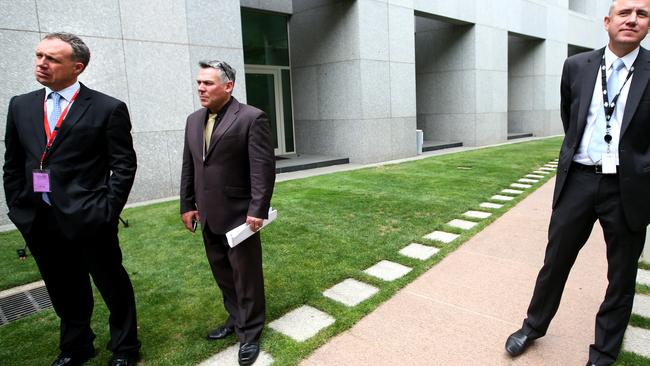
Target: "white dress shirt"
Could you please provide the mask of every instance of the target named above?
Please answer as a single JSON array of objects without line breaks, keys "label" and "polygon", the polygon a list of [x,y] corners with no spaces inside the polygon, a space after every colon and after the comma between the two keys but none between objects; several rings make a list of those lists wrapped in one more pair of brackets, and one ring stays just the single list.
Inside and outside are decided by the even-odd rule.
[{"label": "white dress shirt", "polygon": [[[595,85],[587,117],[586,125],[584,131],[580,144],[573,158],[574,161],[581,164],[590,165],[597,164],[588,157],[587,149],[592,138],[592,134],[597,118],[605,119],[605,115],[603,103],[603,94],[601,76],[601,71],[599,66],[595,81]],[[631,82],[632,84],[633,75],[625,84],[622,89],[614,110],[610,123],[612,140],[610,144],[610,152],[616,154],[616,163],[618,166],[618,148],[621,125]],[[622,85],[639,52],[639,46],[636,49],[621,58],[625,66],[619,72],[619,85]],[[605,56],[606,74],[608,79],[612,72],[612,65],[615,60],[619,58],[607,46],[605,49]],[[593,136],[593,138],[601,139],[605,136]]]}]

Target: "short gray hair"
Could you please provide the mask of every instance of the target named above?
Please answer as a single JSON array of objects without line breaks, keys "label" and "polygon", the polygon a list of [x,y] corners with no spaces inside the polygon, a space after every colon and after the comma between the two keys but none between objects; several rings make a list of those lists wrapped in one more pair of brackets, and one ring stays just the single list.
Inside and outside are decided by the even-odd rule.
[{"label": "short gray hair", "polygon": [[232,81],[234,85],[236,76],[236,71],[228,64],[224,61],[214,60],[203,60],[199,62],[199,66],[204,69],[207,68],[211,68],[215,69],[219,72],[222,82],[225,83],[228,81]]},{"label": "short gray hair", "polygon": [[80,62],[84,65],[84,69],[88,65],[90,58],[90,51],[87,45],[79,37],[75,35],[70,33],[60,32],[53,32],[55,33],[50,33],[43,37],[43,40],[48,39],[58,39],[70,45],[72,49],[72,54],[73,60]]}]

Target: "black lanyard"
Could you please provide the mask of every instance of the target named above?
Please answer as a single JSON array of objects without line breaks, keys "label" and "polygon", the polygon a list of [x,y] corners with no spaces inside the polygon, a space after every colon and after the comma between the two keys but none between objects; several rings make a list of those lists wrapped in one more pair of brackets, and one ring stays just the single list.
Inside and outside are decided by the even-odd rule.
[{"label": "black lanyard", "polygon": [[631,77],[634,71],[634,66],[632,66],[628,72],[624,82],[623,83],[617,93],[612,99],[610,104],[608,99],[607,90],[606,65],[605,58],[604,54],[601,60],[601,79],[603,94],[603,103],[606,120],[606,132],[604,138],[605,142],[609,145],[612,139],[610,131],[611,129],[610,120],[614,112],[616,105],[616,103],[620,95],[622,90],[627,82]]}]

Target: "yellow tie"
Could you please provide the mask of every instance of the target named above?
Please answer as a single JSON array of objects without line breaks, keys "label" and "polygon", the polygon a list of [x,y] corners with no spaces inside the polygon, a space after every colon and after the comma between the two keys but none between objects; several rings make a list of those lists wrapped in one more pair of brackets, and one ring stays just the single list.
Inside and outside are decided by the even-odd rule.
[{"label": "yellow tie", "polygon": [[207,121],[204,133],[205,139],[205,147],[206,153],[209,148],[211,137],[216,119],[217,119],[217,115],[216,113],[214,114],[209,114],[209,117]]}]

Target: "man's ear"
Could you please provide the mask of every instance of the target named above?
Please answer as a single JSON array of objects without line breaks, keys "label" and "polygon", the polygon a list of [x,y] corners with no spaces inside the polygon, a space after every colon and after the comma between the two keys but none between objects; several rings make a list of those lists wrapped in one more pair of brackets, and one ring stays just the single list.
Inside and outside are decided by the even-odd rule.
[{"label": "man's ear", "polygon": [[76,62],[74,66],[74,70],[77,75],[81,74],[85,69],[85,65],[84,64],[80,62]]},{"label": "man's ear", "polygon": [[225,89],[226,92],[231,93],[233,91],[234,87],[234,82],[230,80],[226,82]]}]

